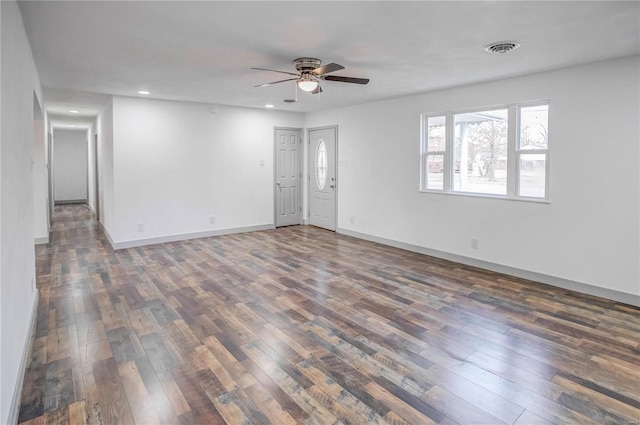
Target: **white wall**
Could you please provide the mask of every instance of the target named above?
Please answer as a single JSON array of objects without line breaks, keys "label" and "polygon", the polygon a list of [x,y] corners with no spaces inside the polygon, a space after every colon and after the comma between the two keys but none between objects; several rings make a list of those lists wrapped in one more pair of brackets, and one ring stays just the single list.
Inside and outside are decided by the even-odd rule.
[{"label": "white wall", "polygon": [[[257,226],[273,226],[273,148],[274,126],[303,127],[303,114],[226,106],[218,106],[215,114],[211,112],[211,106],[203,104],[152,100],[135,98],[115,97],[113,101],[114,202],[115,224],[109,231],[115,243],[173,236],[185,236],[224,229],[250,228]],[[144,231],[138,231],[138,223],[143,223]],[[211,224],[209,218],[215,215],[215,223]]]},{"label": "white wall", "polygon": [[0,130],[0,270],[0,423],[10,423],[16,420],[18,391],[22,381],[23,366],[30,335],[30,325],[36,302],[33,217],[32,176],[31,165],[33,149],[34,120],[33,113],[34,89],[38,98],[42,99],[36,70],[17,4],[13,1],[1,1],[0,5],[1,85],[0,119],[2,123]]},{"label": "white wall", "polygon": [[[628,58],[378,102],[306,115],[306,128],[337,124],[339,128],[339,159],[348,165],[338,167],[338,225],[340,229],[533,272],[629,294],[640,295],[639,198],[639,60],[638,56]],[[550,204],[427,193],[419,193],[420,114],[425,113],[518,102],[550,99]],[[480,250],[470,249],[470,238],[479,238]]]},{"label": "white wall", "polygon": [[[3,66],[2,41],[3,40],[2,33],[2,8],[0,4],[0,400],[3,400],[3,394],[4,380],[2,371],[3,367],[1,359],[3,343],[2,337],[3,321],[3,311],[2,307],[4,303],[2,293],[2,244],[3,233],[1,224],[2,220],[2,195],[1,188],[3,180],[2,175],[2,151],[1,147],[3,138],[2,135],[2,124],[3,116],[1,103],[2,95],[2,72]],[[4,414],[2,405],[0,402],[0,423],[5,420],[9,416]]]},{"label": "white wall", "polygon": [[88,151],[87,130],[68,130],[54,129],[53,135],[54,145],[54,193],[56,202],[87,200],[88,156]]},{"label": "white wall", "polygon": [[88,184],[87,203],[94,213],[98,213],[96,199],[97,201],[96,184],[96,158],[95,135],[97,130],[95,121],[87,131],[88,147],[88,155],[87,159],[88,163]]},{"label": "white wall", "polygon": [[41,243],[48,243],[49,239],[48,200],[48,173],[46,161],[46,131],[45,118],[42,109],[36,96],[34,94],[33,148],[32,179],[32,190],[34,213],[33,211],[34,239],[36,244]]},{"label": "white wall", "polygon": [[113,100],[111,97],[97,118],[98,148],[98,178],[99,184],[98,199],[99,217],[102,225],[109,238],[113,241],[111,236],[115,230],[114,225],[114,220],[113,171]]}]

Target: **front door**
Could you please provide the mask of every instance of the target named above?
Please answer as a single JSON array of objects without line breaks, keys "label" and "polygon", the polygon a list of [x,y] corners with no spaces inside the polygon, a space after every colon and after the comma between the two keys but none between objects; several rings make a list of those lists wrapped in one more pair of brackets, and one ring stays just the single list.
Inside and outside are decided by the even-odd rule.
[{"label": "front door", "polygon": [[276,227],[292,225],[297,225],[301,223],[301,202],[302,198],[301,187],[301,183],[302,177],[300,156],[301,148],[301,130],[293,129],[275,129],[275,223]]},{"label": "front door", "polygon": [[334,127],[321,129],[309,130],[309,206],[310,212],[309,221],[311,225],[335,231],[336,227],[336,195],[337,185],[336,162],[336,135],[337,129]]}]

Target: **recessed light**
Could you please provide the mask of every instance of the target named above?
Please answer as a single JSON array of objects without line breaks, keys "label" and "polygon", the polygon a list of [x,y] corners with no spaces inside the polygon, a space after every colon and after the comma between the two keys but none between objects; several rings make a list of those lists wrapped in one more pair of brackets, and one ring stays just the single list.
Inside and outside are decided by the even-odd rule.
[{"label": "recessed light", "polygon": [[76,110],[70,110],[69,112],[73,114],[77,114],[80,112]]},{"label": "recessed light", "polygon": [[268,108],[272,108],[275,106],[272,104],[266,104],[265,107]]},{"label": "recessed light", "polygon": [[139,89],[138,94],[144,95],[148,95],[151,93],[148,91],[144,90],[140,90]]}]

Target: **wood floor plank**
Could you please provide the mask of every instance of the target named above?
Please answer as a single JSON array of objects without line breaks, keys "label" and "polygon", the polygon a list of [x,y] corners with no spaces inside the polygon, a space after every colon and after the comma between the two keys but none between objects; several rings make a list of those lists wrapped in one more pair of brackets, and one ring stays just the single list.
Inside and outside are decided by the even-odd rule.
[{"label": "wood floor plank", "polygon": [[254,402],[250,399],[242,388],[237,388],[236,390],[223,394],[214,400],[215,405],[224,417],[226,413],[232,412],[231,421],[225,417],[226,423],[243,423],[260,425],[263,424],[268,425],[272,423],[268,418]]},{"label": "wood floor plank", "polygon": [[310,416],[291,398],[291,396],[287,393],[259,366],[249,358],[247,358],[242,363],[246,370],[251,373],[262,389],[263,387],[275,401],[280,406],[283,408],[285,412],[298,422],[305,420]]},{"label": "wood floor plank", "polygon": [[422,395],[421,399],[427,402],[440,412],[450,418],[459,423],[466,424],[492,424],[499,425],[506,423],[488,414],[484,411],[468,403],[463,399],[456,396],[443,389],[438,386],[434,386]]},{"label": "wood floor plank", "polygon": [[274,424],[283,425],[392,424],[463,425],[473,423],[523,425],[534,424],[587,425],[640,423],[640,308],[361,240],[308,226],[300,226],[151,245],[115,251],[85,204],[55,206],[50,243],[36,247],[36,282],[39,295],[33,339],[23,384],[19,422],[28,425],[65,424],[98,425],[127,424]]},{"label": "wood floor plank", "polygon": [[[403,400],[403,399],[374,381],[370,381],[366,386],[367,391],[384,405],[387,406],[390,410],[385,416],[385,418],[391,419],[395,422],[399,422],[398,418],[399,418],[413,424],[423,424],[427,425],[439,423],[427,415],[426,412],[422,412],[417,408]],[[393,412],[393,416],[389,414]]]},{"label": "wood floor plank", "polygon": [[609,391],[595,384],[583,381],[581,378],[573,376],[565,376],[557,375],[553,378],[553,382],[566,389],[563,393],[567,392],[574,396],[593,404],[601,410],[607,410],[619,417],[623,417],[630,422],[635,419],[640,419],[638,416],[638,403],[634,400],[624,399],[620,400],[620,395]]},{"label": "wood floor plank", "polygon": [[69,412],[69,425],[86,425],[86,421],[87,415],[85,406],[85,402],[86,401],[82,400],[71,404],[68,406]]},{"label": "wood floor plank", "polygon": [[[490,391],[483,390],[482,387],[471,381],[461,377],[450,371],[438,365],[435,365],[426,372],[432,382],[436,383],[440,389],[451,395],[447,398],[452,401],[454,397],[463,401],[467,404],[483,411],[488,415],[504,423],[511,424],[524,412],[524,408]],[[461,421],[457,418],[452,416],[453,420]]]},{"label": "wood floor plank", "polygon": [[117,366],[113,358],[109,358],[95,363],[93,367],[93,372],[98,392],[97,398],[100,406],[100,419],[104,424],[114,423],[135,424],[130,408],[120,377]]},{"label": "wood floor plank", "polygon": [[[388,408],[371,402],[370,397],[365,397],[366,390],[356,385],[347,385],[345,380],[336,381],[332,376],[327,374],[327,368],[321,362],[310,359],[299,364],[297,368],[303,372],[314,384],[312,388],[319,393],[322,392],[323,403],[336,417],[350,423],[357,422],[363,418],[366,418],[367,422],[373,424],[382,424],[386,422],[382,417],[388,412]],[[369,401],[370,406],[365,403],[361,399]]]},{"label": "wood floor plank", "polygon": [[178,417],[190,411],[190,407],[180,389],[169,372],[158,373],[157,376],[173,409],[175,415]]},{"label": "wood floor plank", "polygon": [[[208,384],[209,382],[203,374],[195,372],[185,365],[172,369],[171,374],[176,384],[189,406],[189,410],[178,417],[181,423],[210,424],[225,424],[224,420],[213,404],[207,393]],[[214,375],[210,372],[212,377]]]},{"label": "wood floor plank", "polygon": [[132,414],[136,423],[160,423],[146,388],[137,368],[135,361],[129,361],[118,364],[118,369],[124,390],[127,397]]},{"label": "wood floor plank", "polygon": [[257,383],[243,389],[251,400],[253,404],[259,408],[272,424],[283,425],[294,425],[298,422],[273,398],[269,392],[264,389],[261,385]]}]

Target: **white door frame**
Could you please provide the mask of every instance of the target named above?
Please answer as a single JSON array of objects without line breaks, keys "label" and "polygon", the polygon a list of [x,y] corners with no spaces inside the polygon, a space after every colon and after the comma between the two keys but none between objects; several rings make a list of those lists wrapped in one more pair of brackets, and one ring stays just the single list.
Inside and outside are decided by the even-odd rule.
[{"label": "white door frame", "polygon": [[[282,127],[274,126],[273,135],[273,184],[272,182],[273,190],[273,214],[274,226],[277,226],[277,188],[275,183],[277,179],[277,169],[276,165],[277,157],[277,141],[276,134],[278,130],[298,131],[300,135],[300,142],[299,146],[300,148],[298,162],[299,169],[302,174],[304,167],[304,150],[302,141],[303,139],[304,133],[302,128],[292,127]],[[304,210],[303,204],[304,200],[303,193],[303,181],[301,175],[300,179],[299,204]],[[303,220],[303,211],[300,211],[300,222],[297,224],[302,224]]]},{"label": "white door frame", "polygon": [[334,129],[335,137],[335,151],[334,155],[335,167],[335,188],[334,192],[335,200],[334,206],[335,222],[335,227],[334,231],[337,231],[338,227],[338,195],[339,189],[338,150],[339,147],[338,124],[325,126],[307,128],[306,137],[306,144],[307,157],[306,155],[307,173],[306,208],[306,218],[305,220],[306,224],[310,224],[310,216],[311,204],[310,200],[311,196],[311,175],[315,167],[311,167],[310,132],[317,130]]},{"label": "white door frame", "polygon": [[53,132],[53,128],[50,128],[47,134],[48,152],[47,151],[48,169],[47,171],[49,176],[48,180],[49,202],[49,231],[51,230],[51,226],[53,221],[53,215],[55,206],[54,193],[54,167],[55,165],[53,160],[54,158],[53,151],[54,147]]},{"label": "white door frame", "polygon": [[99,191],[98,170],[98,135],[99,134],[95,133],[92,141],[94,145],[94,183],[94,189],[95,193],[94,196],[95,210],[94,212],[96,221],[100,222],[101,217],[99,211],[100,211],[99,194],[98,196]]}]

